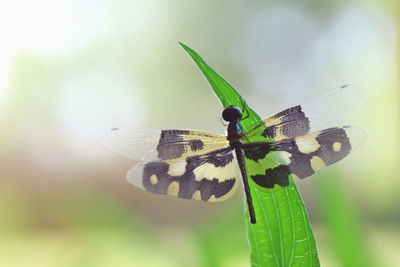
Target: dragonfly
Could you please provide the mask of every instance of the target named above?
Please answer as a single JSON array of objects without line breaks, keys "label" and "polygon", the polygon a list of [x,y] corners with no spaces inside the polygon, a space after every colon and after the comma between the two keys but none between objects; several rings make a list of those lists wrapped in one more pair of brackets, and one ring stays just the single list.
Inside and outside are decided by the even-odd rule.
[{"label": "dragonfly", "polygon": [[353,126],[336,126],[360,100],[364,91],[356,86],[343,85],[321,96],[314,98],[303,104],[286,109],[259,122],[245,131],[241,130],[240,121],[246,119],[247,108],[232,106],[225,107],[221,116],[227,123],[227,135],[222,135],[204,131],[175,129],[164,130],[124,127],[110,129],[100,137],[100,143],[107,149],[139,162],[128,171],[127,178],[128,182],[139,188],[152,193],[175,196],[185,199],[202,200],[208,202],[219,202],[227,199],[233,195],[242,179],[251,223],[257,223],[249,185],[250,181],[262,190],[279,190],[289,185],[290,177],[301,180],[312,175],[317,171],[342,159],[365,140],[366,135],[363,129]]}]

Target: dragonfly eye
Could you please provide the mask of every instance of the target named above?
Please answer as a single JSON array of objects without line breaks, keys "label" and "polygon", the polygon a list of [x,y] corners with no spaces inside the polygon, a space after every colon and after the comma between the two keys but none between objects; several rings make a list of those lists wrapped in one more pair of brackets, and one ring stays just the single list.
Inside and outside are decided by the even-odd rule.
[{"label": "dragonfly eye", "polygon": [[239,121],[242,117],[242,112],[240,108],[234,106],[230,106],[226,108],[225,108],[222,114],[223,119],[226,121],[231,122],[235,122]]}]

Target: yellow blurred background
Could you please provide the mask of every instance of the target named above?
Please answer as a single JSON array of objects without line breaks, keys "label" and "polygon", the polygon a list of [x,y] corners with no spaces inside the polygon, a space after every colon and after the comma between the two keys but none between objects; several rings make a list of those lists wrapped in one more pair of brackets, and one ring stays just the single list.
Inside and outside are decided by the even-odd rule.
[{"label": "yellow blurred background", "polygon": [[[19,0],[2,2],[0,8],[0,266],[233,266],[249,266],[249,259],[243,213],[242,191],[232,199],[220,204],[209,204],[149,194],[131,186],[125,180],[126,171],[135,163],[103,149],[95,140],[104,130],[117,126],[199,129],[223,133],[224,127],[220,121],[222,109],[195,65],[176,42],[181,41],[198,51],[214,69],[234,85],[255,111],[263,117],[307,100],[343,84],[354,84],[366,90],[364,100],[343,123],[360,126],[368,132],[368,140],[345,160],[298,184],[310,214],[322,266],[351,266],[341,255],[346,254],[340,247],[356,247],[373,266],[398,266],[400,261],[400,193],[399,165],[400,159],[400,96],[399,63],[400,3],[396,1],[289,1],[211,1],[158,0],[138,1]],[[347,233],[356,238],[346,240]]]}]

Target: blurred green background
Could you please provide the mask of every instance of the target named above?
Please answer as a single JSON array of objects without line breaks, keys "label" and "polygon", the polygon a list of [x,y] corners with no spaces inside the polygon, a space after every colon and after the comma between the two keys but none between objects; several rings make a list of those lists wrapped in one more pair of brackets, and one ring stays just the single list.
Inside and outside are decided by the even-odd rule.
[{"label": "blurred green background", "polygon": [[224,203],[210,204],[149,194],[131,186],[125,180],[126,171],[135,163],[103,149],[95,140],[106,129],[117,126],[135,126],[155,128],[180,128],[199,129],[222,133],[225,127],[220,123],[221,107],[195,65],[176,42],[181,41],[193,47],[224,77],[235,86],[253,109],[263,117],[300,103],[343,84],[355,84],[365,89],[366,94],[362,102],[344,122],[365,128],[369,136],[366,142],[345,160],[298,184],[310,215],[322,266],[398,266],[400,261],[400,193],[399,165],[400,159],[400,96],[399,63],[400,1],[242,1],[201,1],[167,0],[132,1],[21,0],[0,3],[0,168],[0,266],[249,266],[249,256],[244,225],[242,191]]}]

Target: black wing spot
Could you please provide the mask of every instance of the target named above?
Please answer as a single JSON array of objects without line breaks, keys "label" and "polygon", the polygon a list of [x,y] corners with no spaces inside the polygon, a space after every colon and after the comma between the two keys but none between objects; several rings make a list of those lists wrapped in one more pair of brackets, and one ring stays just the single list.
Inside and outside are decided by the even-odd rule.
[{"label": "black wing spot", "polygon": [[309,124],[309,120],[304,115],[304,118],[300,119],[301,120],[286,123],[282,125],[282,133],[284,136],[289,138],[297,136],[302,135],[309,132],[310,129]]},{"label": "black wing spot", "polygon": [[195,168],[205,163],[209,163],[214,165],[216,167],[223,167],[232,162],[234,158],[233,153],[231,153],[231,149],[229,148],[224,148],[209,153],[204,155],[190,157],[186,160],[190,168]]},{"label": "black wing spot", "polygon": [[162,130],[161,133],[159,143],[157,146],[158,158],[159,158],[163,160],[173,159],[181,157],[185,151],[185,147],[183,141],[184,141],[182,136],[180,135],[185,135],[189,134],[189,131],[185,130]]},{"label": "black wing spot", "polygon": [[271,143],[264,143],[260,144],[254,143],[250,143],[248,144],[244,144],[243,147],[244,154],[246,158],[257,162],[257,161],[262,159],[265,158],[268,153],[274,150],[273,144]]},{"label": "black wing spot", "polygon": [[256,184],[263,187],[269,188],[273,188],[276,184],[282,186],[288,186],[289,184],[289,179],[290,171],[287,165],[280,165],[276,167],[268,169],[268,167],[265,171],[265,174],[252,175],[251,177]]},{"label": "black wing spot", "polygon": [[298,136],[303,135],[309,132],[310,128],[310,124],[309,120],[304,113],[300,105],[292,107],[278,113],[271,117],[270,119],[275,119],[280,118],[281,122],[276,125],[272,125],[266,128],[262,134],[262,136],[275,138],[279,134],[283,134],[287,138],[295,137]]},{"label": "black wing spot", "polygon": [[288,168],[295,174],[300,178],[304,178],[309,176],[313,174],[314,170],[312,169],[310,161],[311,159],[314,155],[314,153],[308,154],[300,152],[300,151],[295,141],[296,140],[292,140],[288,141],[282,142],[278,144],[278,150],[283,151],[285,151],[291,154],[290,161],[289,165],[288,163]]},{"label": "black wing spot", "polygon": [[[168,187],[173,180],[171,176],[169,174],[168,176],[169,165],[166,163],[159,161],[151,161],[153,162],[148,162],[145,166],[143,170],[143,181],[142,183],[144,188],[145,188],[149,191],[160,194],[166,194],[168,189]],[[157,178],[157,183],[153,184],[151,181],[152,174],[153,176],[154,174]]]},{"label": "black wing spot", "polygon": [[203,149],[204,145],[204,143],[200,140],[190,140],[189,142],[191,150],[193,151],[197,151]]},{"label": "black wing spot", "polygon": [[268,127],[263,131],[262,136],[265,137],[270,137],[275,138],[277,134],[278,129],[277,128],[275,125],[273,125]]},{"label": "black wing spot", "polygon": [[[312,154],[318,156],[324,161],[327,166],[332,164],[340,160],[349,154],[351,150],[351,146],[350,141],[346,134],[345,130],[338,128],[332,128],[326,130],[316,137],[316,140],[320,143],[321,148]],[[332,149],[335,142],[340,142],[340,150],[336,151]]]}]

